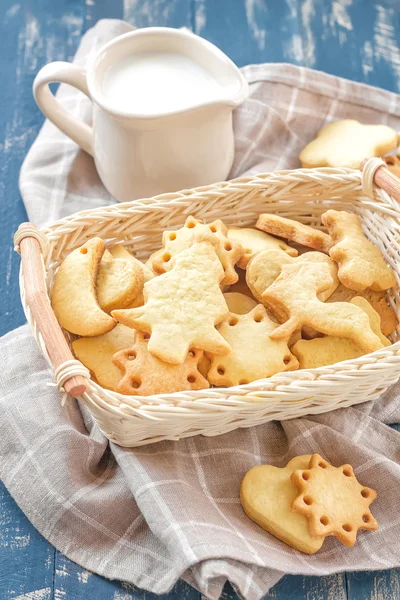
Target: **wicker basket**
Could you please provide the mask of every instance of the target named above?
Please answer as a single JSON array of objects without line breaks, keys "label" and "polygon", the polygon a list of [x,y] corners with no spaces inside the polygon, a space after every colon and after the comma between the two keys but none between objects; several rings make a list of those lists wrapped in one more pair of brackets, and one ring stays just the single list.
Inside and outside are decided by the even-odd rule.
[{"label": "wicker basket", "polygon": [[[400,342],[396,342],[399,330],[393,334],[393,345],[359,358],[317,369],[286,372],[242,386],[191,391],[147,397],[121,395],[105,389],[87,378],[88,372],[73,356],[51,309],[47,294],[43,294],[44,280],[48,294],[52,287],[55,271],[65,256],[93,236],[100,236],[110,245],[122,241],[142,260],[159,247],[163,230],[181,227],[189,213],[208,222],[220,218],[228,225],[243,226],[253,225],[260,213],[269,212],[296,219],[315,227],[320,227],[320,215],[330,208],[353,211],[360,215],[366,234],[382,251],[400,281],[399,241],[400,211],[396,199],[375,185],[370,198],[363,189],[361,173],[355,170],[326,168],[289,171],[263,174],[185,191],[78,213],[62,220],[40,232],[25,224],[17,233],[17,242],[22,256],[21,295],[25,313],[41,350],[55,368],[58,382],[70,395],[77,395],[88,407],[104,434],[119,445],[129,447],[201,434],[212,436],[274,420],[281,420],[329,411],[374,399],[400,377]],[[399,181],[383,168],[369,175],[369,187],[374,180],[397,195]],[[399,289],[392,289],[387,296],[398,315],[400,310]],[[384,185],[386,176],[390,185]]]}]

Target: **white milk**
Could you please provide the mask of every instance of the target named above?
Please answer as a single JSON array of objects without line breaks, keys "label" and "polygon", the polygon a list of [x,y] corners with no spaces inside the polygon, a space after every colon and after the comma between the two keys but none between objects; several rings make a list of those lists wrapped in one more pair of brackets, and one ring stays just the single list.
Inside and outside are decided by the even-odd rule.
[{"label": "white milk", "polygon": [[215,100],[222,96],[222,88],[212,75],[188,57],[177,53],[153,52],[142,52],[126,57],[110,67],[105,76],[103,86],[103,92],[115,109],[127,112],[143,114],[154,114],[185,109],[196,104]]}]

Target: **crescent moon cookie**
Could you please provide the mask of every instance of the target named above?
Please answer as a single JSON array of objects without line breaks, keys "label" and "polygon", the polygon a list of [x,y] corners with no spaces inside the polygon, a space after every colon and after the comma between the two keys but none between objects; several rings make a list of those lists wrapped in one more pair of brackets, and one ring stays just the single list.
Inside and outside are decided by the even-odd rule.
[{"label": "crescent moon cookie", "polygon": [[334,243],[329,252],[330,256],[338,263],[338,276],[341,283],[348,288],[357,291],[364,291],[367,287],[374,291],[380,291],[388,289],[396,285],[396,279],[394,273],[385,262],[380,250],[366,238],[363,232],[359,216],[343,211],[330,210],[322,215],[321,219],[328,229]]},{"label": "crescent moon cookie", "polygon": [[115,327],[117,321],[100,308],[97,300],[95,286],[99,265],[105,250],[105,242],[100,238],[92,238],[79,248],[75,249],[64,259],[55,276],[52,294],[52,306],[56,317],[63,328],[72,333],[83,336],[97,336],[106,333]]},{"label": "crescent moon cookie", "polygon": [[377,522],[370,511],[370,504],[378,497],[375,490],[362,485],[356,479],[352,466],[348,464],[343,465],[337,468],[332,466],[319,455],[313,454],[308,468],[296,470],[291,474],[291,480],[298,488],[299,494],[292,504],[292,509],[296,512],[307,517],[311,536],[324,536],[335,535],[345,546],[353,546],[359,529],[375,530],[379,527]]},{"label": "crescent moon cookie", "polygon": [[228,343],[232,350],[227,356],[216,356],[209,353],[207,355],[211,360],[211,366],[207,376],[211,384],[218,386],[235,386],[249,383],[258,379],[269,377],[276,373],[286,371],[298,369],[298,362],[288,348],[289,339],[273,340],[269,335],[277,326],[276,322],[271,321],[264,306],[260,304],[247,314],[240,315],[229,313],[218,327],[218,331]]},{"label": "crescent moon cookie", "polygon": [[144,280],[143,270],[136,263],[125,258],[114,258],[112,254],[106,250],[100,263],[96,280],[96,287],[97,299],[100,306],[104,311],[109,313],[113,310],[127,307],[142,291]]},{"label": "crescent moon cookie", "polygon": [[304,168],[327,167],[345,167],[357,169],[363,159],[367,157],[382,156],[391,151],[397,147],[397,135],[393,129],[385,125],[365,125],[355,120],[348,119],[335,122],[326,126],[319,131],[316,138],[305,147],[300,154],[300,160]]},{"label": "crescent moon cookie", "polygon": [[273,214],[264,213],[260,215],[255,226],[261,230],[297,243],[304,246],[323,252],[327,254],[332,245],[332,241],[329,235],[319,230],[294,220],[286,218]]},{"label": "crescent moon cookie", "polygon": [[289,246],[282,240],[276,238],[261,230],[253,228],[248,228],[230,227],[228,230],[228,238],[239,243],[244,248],[244,253],[237,264],[239,268],[246,269],[246,267],[251,258],[260,252],[270,249],[280,249],[289,255],[294,257],[298,255],[298,251],[296,249]]},{"label": "crescent moon cookie", "polygon": [[[143,263],[134,256],[123,246],[123,245],[119,244],[114,246],[109,249],[110,254],[115,258],[123,258],[127,259],[142,270],[144,283],[155,277],[155,274],[150,267]],[[122,308],[133,308],[144,305],[143,289],[143,285],[142,288],[136,296],[132,302]]]},{"label": "crescent moon cookie", "polygon": [[129,347],[117,352],[113,358],[113,362],[120,372],[120,380],[117,386],[117,391],[123,394],[148,396],[156,394],[177,392],[187,390],[198,390],[208,388],[209,384],[206,378],[202,376],[198,369],[199,362],[204,354],[201,350],[191,349],[182,364],[172,364],[164,362],[148,351],[148,334],[137,333],[135,343]]},{"label": "crescent moon cookie", "polygon": [[183,227],[175,231],[164,231],[162,239],[163,248],[152,255],[151,260],[153,270],[158,273],[163,273],[170,270],[173,265],[173,257],[177,256],[181,251],[189,247],[195,234],[197,237],[201,234],[206,235],[211,231],[216,239],[217,243],[215,250],[218,257],[224,269],[224,276],[221,282],[223,286],[233,284],[238,281],[238,275],[235,270],[234,266],[242,256],[244,252],[241,244],[227,237],[228,229],[220,219],[206,225],[192,216],[188,216]]},{"label": "crescent moon cookie", "polygon": [[320,301],[318,294],[332,286],[332,277],[327,263],[299,262],[298,260],[295,264],[283,266],[280,275],[266,290],[263,295],[264,302],[278,320],[283,324],[270,333],[271,339],[285,339],[295,331],[307,325],[326,335],[348,338],[356,344],[366,353],[375,351],[383,347],[381,340],[371,329],[368,316],[361,308],[350,303],[325,303]]},{"label": "crescent moon cookie", "polygon": [[289,461],[286,467],[280,468],[270,465],[258,465],[250,469],[245,475],[240,488],[240,498],[242,506],[247,516],[265,530],[283,542],[295,549],[308,554],[313,554],[321,548],[326,536],[312,536],[309,531],[308,520],[306,516],[292,510],[291,506],[298,494],[298,488],[290,479],[293,472],[302,469],[308,469],[311,455],[304,455],[296,457]]},{"label": "crescent moon cookie", "polygon": [[180,365],[185,359],[190,348],[195,348],[218,354],[228,354],[231,350],[230,346],[215,328],[229,312],[223,294],[219,286],[224,276],[224,271],[215,251],[218,240],[208,231],[188,248],[177,255],[171,270],[147,282],[144,287],[145,303],[143,307],[113,311],[113,316],[119,321],[130,327],[150,334],[148,350],[163,361]]}]

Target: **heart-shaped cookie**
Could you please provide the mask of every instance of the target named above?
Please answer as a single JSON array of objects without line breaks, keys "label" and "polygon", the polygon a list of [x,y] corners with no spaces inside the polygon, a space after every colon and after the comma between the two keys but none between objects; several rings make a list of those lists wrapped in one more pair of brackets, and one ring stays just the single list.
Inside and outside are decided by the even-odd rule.
[{"label": "heart-shaped cookie", "polygon": [[[298,488],[290,481],[291,474],[297,469],[308,468],[312,455],[302,455],[294,458],[283,468],[279,468],[269,465],[263,465],[255,466],[247,472],[241,484],[240,497],[243,508],[248,517],[254,521],[264,529],[293,548],[308,554],[312,554],[319,550],[324,542],[325,536],[314,537],[309,534],[307,517],[291,510],[292,503],[298,495]],[[304,468],[298,465],[306,465]]]}]

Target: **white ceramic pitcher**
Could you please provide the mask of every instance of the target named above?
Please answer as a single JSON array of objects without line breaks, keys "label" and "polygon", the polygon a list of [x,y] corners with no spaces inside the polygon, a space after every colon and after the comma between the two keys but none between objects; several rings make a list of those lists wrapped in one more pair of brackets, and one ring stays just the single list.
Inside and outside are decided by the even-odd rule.
[{"label": "white ceramic pitcher", "polygon": [[[109,192],[119,201],[128,201],[161,193],[213,183],[227,178],[233,161],[234,145],[232,122],[232,111],[248,97],[248,85],[240,71],[226,55],[211,43],[189,32],[168,28],[147,28],[127,33],[106,44],[90,60],[86,69],[66,62],[56,62],[46,65],[36,76],[33,87],[36,102],[45,115],[60,129],[94,158],[99,175]],[[196,102],[182,110],[160,112],[156,114],[141,114],[120,110],[104,93],[104,80],[109,68],[125,57],[154,50],[161,52],[181,54],[188,57],[208,72],[219,84],[220,93],[210,101]],[[62,82],[77,87],[93,101],[93,127],[78,120],[64,109],[49,90],[50,82]]]}]

